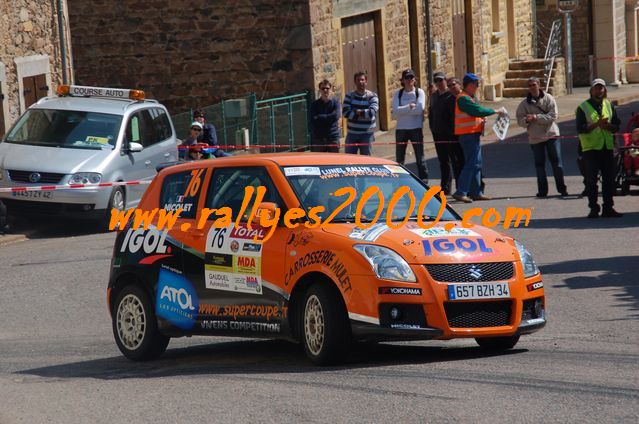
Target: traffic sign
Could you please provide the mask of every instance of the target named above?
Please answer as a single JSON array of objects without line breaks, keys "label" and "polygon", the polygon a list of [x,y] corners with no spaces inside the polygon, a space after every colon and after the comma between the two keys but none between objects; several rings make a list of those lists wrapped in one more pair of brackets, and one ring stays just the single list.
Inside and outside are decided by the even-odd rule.
[{"label": "traffic sign", "polygon": [[558,7],[561,12],[572,12],[576,10],[578,6],[578,0],[559,0],[558,3]]}]

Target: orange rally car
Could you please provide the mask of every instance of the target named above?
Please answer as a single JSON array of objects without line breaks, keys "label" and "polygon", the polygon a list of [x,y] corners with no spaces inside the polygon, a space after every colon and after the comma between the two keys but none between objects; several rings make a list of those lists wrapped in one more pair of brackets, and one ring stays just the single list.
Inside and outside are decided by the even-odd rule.
[{"label": "orange rally car", "polygon": [[[450,207],[442,208],[437,196],[429,200],[421,214],[428,219],[439,216],[439,222],[420,221],[408,195],[400,197],[393,205],[389,224],[385,219],[393,193],[407,186],[418,204],[430,188],[396,162],[366,156],[331,154],[286,153],[234,157],[194,162],[163,168],[151,184],[138,207],[143,211],[183,209],[171,230],[159,230],[157,220],[147,229],[134,227],[132,217],[117,234],[107,294],[116,344],[127,358],[138,360],[155,358],[165,351],[170,338],[191,335],[255,336],[284,338],[301,342],[309,358],[317,364],[333,363],[342,358],[352,340],[401,340],[475,338],[480,346],[492,349],[511,349],[523,334],[534,332],[546,325],[543,281],[530,253],[514,239],[482,226],[462,227],[460,218]],[[220,227],[217,213],[203,218],[205,208],[220,210],[231,208],[234,223]],[[270,228],[255,219],[249,229],[247,218],[259,211],[272,218],[282,213]],[[266,187],[262,202],[245,199],[246,187]],[[335,193],[343,187],[354,187],[358,196],[349,203]],[[310,214],[283,222],[285,213],[299,207]],[[359,203],[362,192],[375,185],[377,193]],[[316,223],[330,219],[330,225],[319,228]]]}]

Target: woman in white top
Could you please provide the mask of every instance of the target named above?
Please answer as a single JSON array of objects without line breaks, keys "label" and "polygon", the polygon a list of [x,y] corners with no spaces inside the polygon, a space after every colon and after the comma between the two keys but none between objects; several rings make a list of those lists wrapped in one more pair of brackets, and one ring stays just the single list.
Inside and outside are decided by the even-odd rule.
[{"label": "woman in white top", "polygon": [[426,105],[426,99],[425,92],[420,88],[416,87],[415,75],[412,69],[407,69],[402,72],[401,80],[402,88],[394,95],[392,103],[392,111],[394,116],[397,121],[396,134],[396,161],[401,164],[404,164],[406,151],[408,142],[412,143],[415,153],[417,169],[419,178],[428,183],[428,171],[426,161],[424,156],[423,135],[423,116]]}]

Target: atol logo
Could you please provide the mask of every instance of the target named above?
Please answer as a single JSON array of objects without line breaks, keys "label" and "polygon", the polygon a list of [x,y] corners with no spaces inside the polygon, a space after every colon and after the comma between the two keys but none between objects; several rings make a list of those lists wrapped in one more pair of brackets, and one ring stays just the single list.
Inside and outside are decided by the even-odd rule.
[{"label": "atol logo", "polygon": [[427,256],[431,256],[434,251],[446,254],[450,254],[459,251],[470,253],[476,252],[487,253],[492,253],[493,249],[486,246],[484,239],[481,238],[474,240],[466,238],[457,238],[453,239],[445,238],[430,240],[423,240],[422,242],[424,249],[424,254]]},{"label": "atol logo", "polygon": [[185,277],[169,270],[162,268],[159,274],[156,307],[156,312],[158,316],[170,322],[178,328],[189,329],[193,327],[196,318],[199,305],[199,300],[196,293],[191,284]]}]

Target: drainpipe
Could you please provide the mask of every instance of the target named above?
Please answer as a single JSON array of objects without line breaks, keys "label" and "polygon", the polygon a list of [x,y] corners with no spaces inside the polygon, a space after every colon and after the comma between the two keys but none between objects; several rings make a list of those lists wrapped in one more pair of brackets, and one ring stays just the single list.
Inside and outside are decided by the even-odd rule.
[{"label": "drainpipe", "polygon": [[58,8],[57,12],[58,16],[58,26],[60,42],[61,55],[62,75],[62,79],[64,85],[68,84],[67,71],[67,54],[65,34],[64,27],[64,0],[58,0]]},{"label": "drainpipe", "polygon": [[426,32],[426,48],[427,80],[429,85],[433,83],[432,55],[431,40],[430,15],[430,4],[429,0],[423,0],[425,20]]}]

